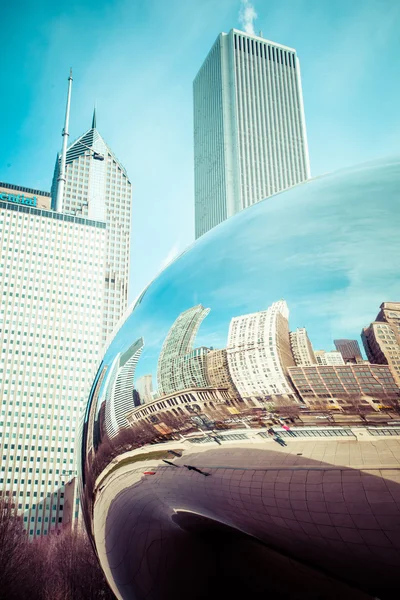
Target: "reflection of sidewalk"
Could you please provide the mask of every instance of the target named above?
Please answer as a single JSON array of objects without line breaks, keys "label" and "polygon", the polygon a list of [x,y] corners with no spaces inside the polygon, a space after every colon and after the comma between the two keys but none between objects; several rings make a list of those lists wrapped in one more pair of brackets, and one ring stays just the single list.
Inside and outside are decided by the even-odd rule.
[{"label": "reflection of sidewalk", "polygon": [[[353,577],[355,567],[361,566],[355,579],[364,573],[366,559],[364,549],[368,547],[368,564],[377,570],[379,579],[387,565],[378,565],[398,558],[389,541],[381,548],[382,532],[369,532],[369,526],[375,524],[374,513],[397,542],[395,505],[400,476],[400,439],[380,439],[358,442],[351,439],[320,439],[294,441],[286,448],[281,448],[271,441],[236,445],[230,444],[196,447],[192,445],[172,461],[182,467],[176,468],[157,461],[130,464],[131,468],[121,459],[119,468],[111,472],[95,504],[94,517],[97,547],[106,573],[112,573],[121,590],[118,599],[126,592],[132,594],[132,585],[151,587],[158,572],[171,556],[179,556],[179,542],[183,526],[190,526],[194,515],[202,515],[211,522],[226,524],[294,556],[304,557],[329,570],[334,567],[339,576],[347,566]],[[202,477],[199,473],[182,468],[186,463],[211,473],[212,477]],[[142,474],[148,469],[156,473],[148,478]],[[180,556],[181,560],[190,553],[190,545]],[[171,572],[179,573],[180,560]],[[372,516],[364,515],[366,504]]]},{"label": "reflection of sidewalk", "polygon": [[[106,523],[111,503],[124,489],[132,487],[142,479],[144,471],[153,469],[161,463],[158,459],[141,464],[139,468],[133,468],[133,465],[128,463],[113,471],[108,478],[104,479],[100,490],[96,495],[93,513],[93,532],[96,544],[97,552],[108,581],[111,586],[113,581],[106,551]],[[118,599],[122,599],[117,589],[112,586],[113,592]]]}]

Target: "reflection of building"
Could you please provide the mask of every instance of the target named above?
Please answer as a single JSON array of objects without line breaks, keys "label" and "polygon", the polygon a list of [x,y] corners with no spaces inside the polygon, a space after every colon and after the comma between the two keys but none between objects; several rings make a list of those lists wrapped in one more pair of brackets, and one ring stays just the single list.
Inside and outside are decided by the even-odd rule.
[{"label": "reflection of building", "polygon": [[75,476],[65,484],[62,526],[71,529],[79,528],[82,514],[80,510],[79,499],[78,493],[79,489],[77,477]]},{"label": "reflection of building", "polygon": [[150,374],[146,374],[137,379],[135,384],[135,388],[139,396],[140,404],[144,404],[153,400],[153,396],[152,375]]},{"label": "reflection of building", "polygon": [[351,400],[363,396],[377,399],[376,404],[380,405],[379,399],[390,398],[394,399],[399,397],[400,391],[389,368],[383,365],[363,364],[345,364],[347,365],[330,366],[292,367],[288,369],[290,377],[301,398],[308,404],[322,403],[341,404],[352,404]]},{"label": "reflection of building", "polygon": [[390,367],[397,382],[400,383],[400,345],[398,344],[396,336],[390,324],[383,322],[374,322],[368,327],[363,329],[361,336],[367,357],[371,363],[386,364]]},{"label": "reflection of building", "polygon": [[143,338],[139,338],[125,353],[117,355],[110,370],[110,377],[107,383],[106,394],[106,406],[105,425],[107,433],[109,437],[114,437],[120,429],[127,426],[126,415],[134,406],[133,392],[134,386],[134,375],[135,369],[144,345]]},{"label": "reflection of building", "polygon": [[254,400],[261,400],[271,396],[281,396],[293,398],[293,392],[286,376],[287,367],[294,365],[293,357],[290,346],[288,322],[289,311],[286,302],[282,300],[274,303],[267,310],[232,318],[230,325],[228,339],[227,353],[229,369],[234,383],[243,398],[250,398]]},{"label": "reflection of building", "polygon": [[286,188],[304,181],[309,177],[309,162],[299,63],[295,50],[237,30],[232,30],[227,34],[221,32],[194,80],[194,151],[195,173],[195,233],[197,238],[216,225],[241,210]]},{"label": "reflection of building", "polygon": [[230,403],[230,394],[226,388],[221,389],[211,388],[197,388],[184,390],[173,394],[167,395],[155,400],[148,404],[136,408],[126,416],[128,423],[131,425],[139,424],[143,420],[153,424],[158,422],[158,420],[163,420],[168,426],[168,416],[172,419],[183,419],[182,423],[186,424],[188,417],[201,411],[211,416],[220,408],[224,407]]},{"label": "reflection of building", "polygon": [[396,337],[398,345],[400,342],[400,302],[385,302],[380,305],[380,311],[377,316],[376,321],[387,322],[391,327]]},{"label": "reflection of building", "polygon": [[[104,223],[70,216],[1,199],[0,204],[0,244],[2,248],[2,259],[0,263],[0,298],[2,321],[0,329],[0,396],[3,410],[0,422],[3,443],[10,437],[8,449],[0,454],[0,489],[16,495],[20,509],[25,511],[23,519],[30,536],[45,535],[55,528],[62,516],[61,501],[61,469],[73,469],[78,417],[93,377],[101,346],[103,303],[104,254],[106,231]],[[35,190],[22,189],[25,198]],[[27,476],[28,464],[35,476]],[[52,495],[53,502],[42,501]],[[15,186],[14,193],[22,191]]]},{"label": "reflection of building", "polygon": [[357,340],[343,339],[338,339],[333,341],[336,348],[341,354],[345,362],[358,363],[363,361],[359,345]]},{"label": "reflection of building", "polygon": [[[103,281],[104,312],[103,319],[103,344],[111,333],[125,311],[127,304],[129,269],[129,256],[131,217],[131,185],[126,171],[98,132],[96,125],[96,117],[94,113],[91,128],[69,146],[66,156],[66,179],[62,203],[63,212],[107,222],[106,268]],[[59,175],[59,155],[56,161],[52,187],[52,207],[56,206],[57,179]],[[104,160],[93,159],[90,149],[103,156]]]},{"label": "reflection of building", "polygon": [[162,347],[159,358],[157,373],[158,395],[169,394],[179,390],[194,386],[205,387],[207,383],[205,372],[206,368],[205,362],[208,349],[200,348],[193,350],[193,343],[200,325],[211,309],[206,309],[201,305],[197,305],[180,314],[170,329]]},{"label": "reflection of building", "polygon": [[98,401],[100,389],[101,387],[107,371],[108,366],[103,366],[95,384],[95,388],[93,394],[89,411],[87,428],[86,453],[87,459],[89,462],[92,458],[92,451],[94,450],[94,446],[97,441],[95,438],[96,429],[95,424],[95,418],[98,411]]},{"label": "reflection of building", "polygon": [[216,350],[211,350],[207,355],[207,378],[210,386],[216,388],[227,388],[232,398],[238,398],[239,393],[233,381],[229,371],[227,353],[227,349],[220,349]]},{"label": "reflection of building", "polygon": [[314,352],[317,364],[327,366],[344,365],[345,363],[343,359],[342,354],[338,351],[331,351],[327,352],[323,350],[319,350]]},{"label": "reflection of building", "polygon": [[311,366],[312,364],[316,364],[316,360],[313,349],[312,345],[308,337],[307,332],[305,328],[297,328],[297,330],[290,333],[290,340],[291,348],[296,365]]}]

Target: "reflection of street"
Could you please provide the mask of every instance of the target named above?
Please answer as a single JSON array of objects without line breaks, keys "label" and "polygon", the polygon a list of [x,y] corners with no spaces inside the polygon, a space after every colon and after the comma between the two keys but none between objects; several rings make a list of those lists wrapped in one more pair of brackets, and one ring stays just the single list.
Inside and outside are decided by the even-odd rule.
[{"label": "reflection of street", "polygon": [[[270,547],[321,569],[335,578],[322,597],[356,598],[358,591],[345,587],[339,592],[340,580],[375,594],[378,589],[382,598],[390,598],[390,586],[395,589],[396,570],[388,569],[388,565],[400,564],[396,524],[400,514],[398,490],[400,483],[400,438],[369,441],[342,440],[290,441],[287,448],[279,448],[270,441],[237,447],[232,443],[221,446],[189,448],[173,459],[176,466],[190,465],[196,469],[174,468],[159,461],[134,463],[131,474],[127,465],[115,471],[96,500],[94,523],[99,554],[120,593],[119,597],[140,599],[145,597],[160,598],[173,586],[176,598],[184,598],[186,577],[193,577],[203,563],[205,581],[213,568],[198,556],[200,540],[194,515],[205,517],[211,531],[220,523],[229,528],[226,532],[218,529],[217,540],[234,531],[246,532]],[[207,556],[216,557],[217,547],[208,546]],[[220,569],[227,569],[223,556],[218,554]],[[290,587],[292,574],[289,568],[285,585]],[[148,469],[155,473],[150,479],[142,474]],[[316,590],[305,597],[317,598]],[[203,477],[199,471],[210,473],[212,477]],[[194,589],[190,597],[201,598]],[[373,521],[379,528],[370,530]],[[179,517],[183,512],[187,515],[183,521]],[[192,567],[185,560],[190,555]],[[238,539],[235,549],[242,548]]]}]

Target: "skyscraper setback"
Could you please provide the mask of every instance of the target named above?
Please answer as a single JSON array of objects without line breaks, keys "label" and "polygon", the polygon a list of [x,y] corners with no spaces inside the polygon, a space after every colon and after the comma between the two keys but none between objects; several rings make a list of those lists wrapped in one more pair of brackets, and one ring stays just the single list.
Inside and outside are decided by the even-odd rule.
[{"label": "skyscraper setback", "polygon": [[227,34],[221,32],[194,80],[194,149],[195,171],[195,232],[197,238],[216,225],[241,210],[269,196],[308,179],[310,172],[299,61],[294,49],[233,29]]},{"label": "skyscraper setback", "polygon": [[[23,522],[30,536],[46,535],[64,521],[65,482],[76,472],[75,447],[80,413],[94,376],[105,340],[124,311],[127,303],[129,264],[131,185],[125,171],[97,131],[95,114],[91,129],[67,149],[69,115],[73,75],[70,72],[62,151],[57,158],[52,193],[0,182],[0,242],[2,249],[0,268],[0,393],[2,408],[0,423],[0,492],[9,496],[19,513],[23,513]],[[118,383],[134,374],[134,360],[124,354]],[[118,388],[115,422],[125,423],[117,408],[134,405]],[[69,503],[69,521],[75,515],[75,490]]]},{"label": "skyscraper setback", "polygon": [[[102,339],[103,344],[111,333],[126,309],[128,296],[130,236],[131,214],[131,184],[126,171],[97,130],[96,115],[94,110],[91,128],[70,145],[66,153],[65,183],[62,202],[63,212],[106,222],[107,230],[106,268],[104,278],[104,313]],[[52,187],[52,208],[56,208],[57,189],[61,160],[60,154],[56,161]]]}]

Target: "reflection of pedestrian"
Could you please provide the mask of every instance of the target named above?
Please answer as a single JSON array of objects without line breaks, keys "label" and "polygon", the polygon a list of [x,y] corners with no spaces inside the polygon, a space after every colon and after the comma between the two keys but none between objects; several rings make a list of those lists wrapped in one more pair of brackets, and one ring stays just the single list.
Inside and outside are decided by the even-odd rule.
[{"label": "reflection of pedestrian", "polygon": [[286,442],[278,435],[276,434],[273,439],[279,444],[282,446],[287,446]]},{"label": "reflection of pedestrian", "polygon": [[197,472],[205,476],[208,476],[212,474],[208,473],[202,471],[196,467],[188,465],[184,465],[188,470],[192,470]]},{"label": "reflection of pedestrian", "polygon": [[282,426],[283,429],[293,437],[296,437],[295,433],[293,432],[289,426],[285,423],[283,423]]},{"label": "reflection of pedestrian", "polygon": [[163,463],[164,462],[169,465],[179,468],[179,466],[170,461],[169,461],[165,459],[163,459]]}]

